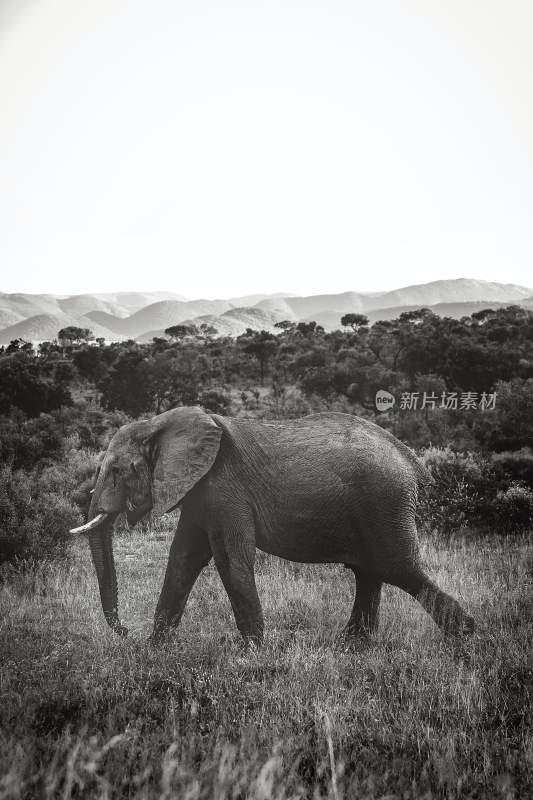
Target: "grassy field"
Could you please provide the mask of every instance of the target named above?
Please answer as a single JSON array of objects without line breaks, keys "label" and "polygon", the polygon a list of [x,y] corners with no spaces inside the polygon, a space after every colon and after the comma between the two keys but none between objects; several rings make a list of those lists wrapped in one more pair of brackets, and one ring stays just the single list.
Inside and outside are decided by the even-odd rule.
[{"label": "grassy field", "polygon": [[533,745],[531,715],[533,621],[531,611],[531,550],[525,539],[440,546],[436,540],[422,546],[433,577],[464,604],[478,622],[478,632],[466,641],[446,641],[413,599],[390,587],[384,589],[380,631],[369,644],[349,652],[337,640],[352,605],[353,577],[343,567],[298,565],[258,554],[257,572],[267,631],[265,647],[257,653],[243,651],[222,585],[212,565],[204,571],[192,592],[181,627],[170,643],[155,651],[146,645],[172,533],[163,530],[153,534],[123,533],[115,537],[123,622],[130,627],[130,638],[119,641],[105,628],[86,541],[75,542],[70,563],[42,566],[33,571],[7,574],[0,588],[0,771],[0,797],[130,798],[369,798],[394,799],[445,797],[531,798],[533,790]]}]

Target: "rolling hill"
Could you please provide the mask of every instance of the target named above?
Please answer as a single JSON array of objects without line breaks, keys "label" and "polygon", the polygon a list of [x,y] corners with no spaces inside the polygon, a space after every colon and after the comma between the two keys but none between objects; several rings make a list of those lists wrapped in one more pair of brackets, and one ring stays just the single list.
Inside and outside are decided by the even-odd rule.
[{"label": "rolling hill", "polygon": [[183,296],[170,292],[120,292],[118,293],[97,293],[62,296],[47,294],[14,294],[0,293],[0,307],[18,313],[23,319],[40,314],[52,314],[60,312],[78,316],[94,310],[102,310],[120,317],[126,317],[150,304],[164,300],[175,300],[184,301]]},{"label": "rolling hill", "polygon": [[[189,324],[199,326],[203,324],[216,328],[218,335],[236,337],[244,333],[247,329],[275,331],[275,323],[287,318],[285,315],[276,313],[253,306],[231,309],[220,315],[203,315],[183,320],[183,324]],[[149,342],[155,336],[160,337],[164,336],[164,328],[149,331],[136,338],[140,342]]]},{"label": "rolling hill", "polygon": [[276,321],[286,320],[295,321],[299,319],[299,317],[289,303],[287,299],[281,298],[276,298],[272,297],[263,300],[256,304],[255,308],[268,312],[276,316]]},{"label": "rolling hill", "polygon": [[526,299],[531,293],[528,288],[511,284],[505,284],[469,279],[457,279],[435,281],[425,284],[404,287],[396,290],[371,297],[366,299],[365,306],[366,311],[382,308],[410,305],[419,306],[431,306],[441,303],[473,302],[484,301],[511,303]]},{"label": "rolling hill", "polygon": [[25,318],[22,314],[9,308],[7,308],[0,306],[0,330],[1,330],[16,323],[24,320]]},{"label": "rolling hill", "polygon": [[301,297],[286,297],[285,301],[298,319],[302,320],[325,311],[334,311],[342,313],[364,313],[372,299],[362,294],[354,292],[345,292],[340,294],[332,294],[316,295]]},{"label": "rolling hill", "polygon": [[45,313],[55,313],[62,310],[59,306],[57,296],[40,294],[42,295],[22,294],[18,293],[12,294],[0,293],[0,307],[10,310],[18,314],[24,319],[28,318],[35,315]]},{"label": "rolling hill", "polygon": [[84,316],[76,317],[59,312],[54,314],[39,314],[5,328],[0,333],[0,344],[6,344],[15,339],[21,339],[34,342],[55,340],[60,329],[71,325],[84,328],[90,328],[95,337],[102,337],[108,340],[122,338],[112,334],[108,329],[94,323]]},{"label": "rolling hill", "polygon": [[47,294],[0,294],[0,343],[5,344],[15,338],[37,341],[56,338],[59,328],[71,325],[91,328],[95,336],[111,340],[135,338],[147,342],[154,336],[163,334],[165,328],[185,322],[199,325],[205,323],[217,328],[219,335],[238,336],[247,328],[273,330],[276,322],[283,320],[298,321],[315,321],[328,330],[339,328],[341,317],[347,313],[364,313],[372,322],[378,319],[393,319],[403,312],[426,306],[441,315],[460,317],[481,309],[517,303],[533,310],[533,289],[522,286],[469,279],[452,279],[404,287],[388,292],[349,292],[305,296],[256,294],[238,298],[211,300],[206,299],[188,300],[173,292],[142,292],[94,293],[66,296]]},{"label": "rolling hill", "polygon": [[134,338],[152,330],[163,330],[168,327],[182,322],[187,319],[205,314],[220,314],[229,309],[230,305],[229,301],[223,300],[206,300],[186,301],[166,300],[150,304],[124,319],[107,314],[101,311],[87,313],[88,318],[123,336]]}]

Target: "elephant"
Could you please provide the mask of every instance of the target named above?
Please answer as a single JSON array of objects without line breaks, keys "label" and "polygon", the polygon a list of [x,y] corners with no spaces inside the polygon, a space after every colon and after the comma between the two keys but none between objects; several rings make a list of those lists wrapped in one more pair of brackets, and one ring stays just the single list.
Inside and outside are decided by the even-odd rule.
[{"label": "elephant", "polygon": [[120,428],[111,440],[98,473],[87,522],[71,532],[87,534],[97,576],[104,617],[115,633],[127,635],[118,615],[118,595],[112,541],[113,524],[118,514],[125,511],[130,527],[152,510],[157,516],[179,507],[181,512],[170,550],[163,586],[157,604],[151,639],[156,641],[178,625],[191,590],[201,570],[213,559],[231,603],[237,626],[246,643],[260,645],[264,631],[263,614],[255,582],[254,563],[256,548],[279,557],[305,563],[340,563],[354,572],[356,584],[354,604],[343,634],[348,641],[368,637],[377,629],[382,583],[396,585],[417,599],[445,633],[471,633],[475,623],[454,598],[442,591],[426,574],[420,556],[414,515],[420,488],[432,479],[412,450],[379,425],[351,414],[323,412],[285,421],[262,421],[221,416],[196,407],[177,407],[151,419],[132,422]]}]

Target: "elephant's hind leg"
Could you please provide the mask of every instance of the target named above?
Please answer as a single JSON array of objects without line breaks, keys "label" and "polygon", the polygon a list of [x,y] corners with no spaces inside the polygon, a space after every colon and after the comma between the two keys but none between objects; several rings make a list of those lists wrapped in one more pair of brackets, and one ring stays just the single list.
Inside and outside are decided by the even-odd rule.
[{"label": "elephant's hind leg", "polygon": [[343,632],[346,639],[361,637],[365,638],[377,630],[379,618],[379,609],[381,594],[382,582],[367,572],[351,565],[347,565],[354,573],[356,581],[356,591],[354,603],[350,618]]},{"label": "elephant's hind leg", "polygon": [[436,624],[442,629],[445,634],[469,634],[473,632],[475,627],[474,620],[468,615],[454,598],[442,590],[425,574],[421,568],[414,568],[405,572],[402,576],[390,582],[407,592],[420,602],[423,607],[433,618]]},{"label": "elephant's hind leg", "polygon": [[195,524],[187,520],[182,512],[171,547],[164,581],[155,614],[153,638],[158,638],[171,626],[177,626],[182,616],[190,592],[200,572],[208,563],[212,555],[207,534]]}]

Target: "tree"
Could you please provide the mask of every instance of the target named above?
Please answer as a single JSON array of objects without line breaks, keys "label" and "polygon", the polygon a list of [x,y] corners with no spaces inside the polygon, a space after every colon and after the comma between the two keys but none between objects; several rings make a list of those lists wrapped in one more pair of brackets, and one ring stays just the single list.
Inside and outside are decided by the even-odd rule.
[{"label": "tree", "polygon": [[44,412],[48,412],[66,405],[72,405],[72,400],[70,392],[64,383],[46,380],[40,376],[37,364],[31,359],[22,354],[7,358],[0,363],[0,413],[8,415],[13,407],[20,409],[30,417],[35,417]]},{"label": "tree", "polygon": [[166,328],[164,332],[174,340],[179,341],[189,336],[197,336],[199,333],[197,326],[193,324],[178,324]]},{"label": "tree", "polygon": [[139,367],[139,376],[144,385],[146,393],[152,397],[152,405],[156,414],[168,409],[177,405],[192,405],[197,402],[200,383],[200,379],[194,368],[194,353],[189,352],[188,346],[184,346],[178,349],[170,348],[163,352],[155,353],[152,357],[145,359]]},{"label": "tree", "polygon": [[399,315],[398,319],[400,323],[420,324],[426,320],[436,316],[428,307],[424,307],[422,308],[404,312]]},{"label": "tree", "polygon": [[242,348],[243,352],[254,357],[258,360],[260,369],[260,385],[264,386],[264,377],[265,367],[267,363],[277,351],[278,343],[277,337],[273,334],[267,331],[258,332],[248,328],[245,333],[237,338]]},{"label": "tree", "polygon": [[351,327],[354,332],[358,332],[362,328],[367,328],[369,322],[368,317],[362,314],[354,313],[350,313],[345,315],[341,319],[341,325],[344,327]]},{"label": "tree", "polygon": [[54,353],[59,353],[60,349],[56,342],[44,341],[39,343],[38,348],[39,355],[43,357],[50,357]]},{"label": "tree", "polygon": [[87,380],[96,383],[102,380],[107,373],[108,367],[105,357],[105,350],[101,347],[86,346],[75,351],[72,358],[74,364],[80,375]]},{"label": "tree", "polygon": [[288,320],[283,320],[275,323],[274,327],[280,329],[284,332],[289,331],[293,331],[296,327],[296,323]]},{"label": "tree", "polygon": [[6,353],[10,354],[18,352],[24,352],[29,354],[33,354],[33,344],[21,338],[17,338],[19,339],[11,340],[5,351]]},{"label": "tree", "polygon": [[324,333],[324,328],[316,323],[316,321],[310,321],[308,322],[303,322],[297,323],[296,328],[297,333],[307,338],[311,338],[316,335],[320,335]]},{"label": "tree", "polygon": [[471,316],[472,319],[482,324],[495,315],[495,310],[488,308],[472,313]]},{"label": "tree", "polygon": [[102,405],[109,410],[121,409],[131,416],[136,417],[143,413],[153,410],[154,401],[153,395],[142,376],[141,366],[145,360],[143,352],[134,344],[130,349],[125,350],[120,353],[107,375],[98,385],[102,393]]},{"label": "tree", "polygon": [[499,381],[495,384],[494,389],[496,396],[495,409],[482,414],[478,414],[474,419],[474,431],[477,437],[488,449],[498,451],[507,451],[517,450],[523,447],[533,448],[533,377],[525,381],[514,376],[509,382]]},{"label": "tree", "polygon": [[200,332],[204,337],[208,338],[217,336],[219,330],[213,326],[206,323],[202,323],[199,327]]},{"label": "tree", "polygon": [[94,338],[92,331],[90,329],[73,326],[68,326],[61,329],[58,333],[58,339],[62,346],[66,346],[83,342],[88,342]]}]

